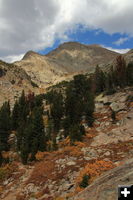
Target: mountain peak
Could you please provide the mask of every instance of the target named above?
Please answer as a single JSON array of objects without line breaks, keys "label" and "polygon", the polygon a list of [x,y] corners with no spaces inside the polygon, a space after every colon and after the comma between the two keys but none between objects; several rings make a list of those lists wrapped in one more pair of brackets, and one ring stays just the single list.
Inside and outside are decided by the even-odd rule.
[{"label": "mountain peak", "polygon": [[35,55],[41,56],[41,55],[31,50],[27,52],[22,59],[23,60],[30,58],[32,56],[37,56]]},{"label": "mountain peak", "polygon": [[82,49],[90,47],[90,48],[94,47],[95,49],[96,47],[100,48],[98,47],[103,48],[98,44],[85,44],[77,42],[76,42],[70,41],[72,42],[66,42],[62,44],[61,43],[57,49],[67,49],[71,50],[78,49]]}]

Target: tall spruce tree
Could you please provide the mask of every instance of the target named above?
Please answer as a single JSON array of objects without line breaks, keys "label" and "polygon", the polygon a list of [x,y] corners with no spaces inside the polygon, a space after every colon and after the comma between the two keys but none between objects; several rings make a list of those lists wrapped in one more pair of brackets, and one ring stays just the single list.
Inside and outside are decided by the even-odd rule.
[{"label": "tall spruce tree", "polygon": [[5,150],[4,151],[8,150],[8,139],[11,129],[11,124],[10,111],[10,107],[9,102],[5,102],[1,108],[0,111],[0,151],[1,151]]},{"label": "tall spruce tree", "polygon": [[55,134],[56,133],[59,131],[61,122],[61,118],[63,117],[64,111],[64,105],[63,98],[62,94],[58,92],[57,94],[56,90],[53,95],[53,101],[51,107],[51,116],[53,120]]},{"label": "tall spruce tree", "polygon": [[16,101],[13,108],[12,113],[11,120],[12,124],[12,128],[13,130],[17,130],[17,129],[19,126],[20,110],[20,108],[18,102],[19,101]]},{"label": "tall spruce tree", "polygon": [[126,75],[126,63],[124,57],[122,57],[121,55],[117,57],[116,60],[115,70],[116,76],[117,85],[121,87],[122,87],[126,86],[127,82]]},{"label": "tall spruce tree", "polygon": [[94,118],[93,120],[94,104],[94,99],[93,95],[91,91],[90,82],[84,75],[77,75],[71,83],[66,90],[65,109],[65,116],[64,123],[65,135],[66,137],[68,133],[70,135],[71,141],[77,140],[81,140],[82,138],[82,132],[80,126],[82,120],[82,116],[84,116],[85,115],[89,125],[92,125]]},{"label": "tall spruce tree", "polygon": [[41,107],[35,107],[32,114],[32,117],[31,121],[33,129],[32,131],[31,140],[31,146],[32,148],[30,149],[31,155],[31,159],[33,160],[35,159],[35,155],[37,152],[38,151],[44,151],[46,148],[46,140],[44,128],[43,116],[42,118],[43,111]]},{"label": "tall spruce tree", "polygon": [[126,70],[127,82],[128,85],[131,86],[133,85],[133,62],[130,62],[127,66]]},{"label": "tall spruce tree", "polygon": [[27,100],[25,94],[24,90],[23,90],[18,102],[19,106],[19,118],[20,122],[23,121],[25,121],[26,123],[28,112],[29,114],[29,105]]}]

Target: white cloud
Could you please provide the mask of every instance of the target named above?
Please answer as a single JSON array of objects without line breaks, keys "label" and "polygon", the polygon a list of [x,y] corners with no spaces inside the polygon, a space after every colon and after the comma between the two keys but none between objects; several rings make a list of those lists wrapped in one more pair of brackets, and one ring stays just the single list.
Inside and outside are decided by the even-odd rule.
[{"label": "white cloud", "polygon": [[8,55],[10,56],[0,57],[0,60],[5,60],[5,61],[10,63],[21,60],[23,58],[24,54],[19,54],[21,55],[10,55],[12,56]]},{"label": "white cloud", "polygon": [[107,47],[103,45],[100,45],[107,49],[112,50],[110,51],[114,51],[118,53],[123,54],[127,53],[130,49],[129,48],[123,49],[118,49],[110,47]]},{"label": "white cloud", "polygon": [[64,0],[0,0],[0,57],[5,58],[13,55],[17,56],[24,53],[30,49],[34,50],[38,50],[52,45],[56,39],[61,39],[67,38],[67,32],[73,30],[80,24],[90,29],[99,29],[111,34],[116,32],[125,33],[129,35],[133,36],[133,28],[132,24],[133,14],[132,10],[133,4],[133,0],[113,0],[109,1],[105,0]]},{"label": "white cloud", "polygon": [[122,44],[130,39],[129,37],[122,37],[118,39],[118,40],[114,42],[112,43],[118,46],[122,45]]}]

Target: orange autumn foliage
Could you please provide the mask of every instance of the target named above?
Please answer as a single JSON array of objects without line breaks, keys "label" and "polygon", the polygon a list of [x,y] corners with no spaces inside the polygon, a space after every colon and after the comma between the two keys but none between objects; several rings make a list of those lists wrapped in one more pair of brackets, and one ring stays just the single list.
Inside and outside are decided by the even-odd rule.
[{"label": "orange autumn foliage", "polygon": [[75,145],[79,148],[81,148],[86,147],[85,143],[78,141],[77,141],[73,144]]},{"label": "orange autumn foliage", "polygon": [[58,197],[53,200],[66,200],[62,197]]},{"label": "orange autumn foliage", "polygon": [[82,191],[82,188],[79,187],[79,183],[80,184],[82,180],[84,175],[89,175],[90,177],[89,183],[91,183],[99,176],[104,172],[109,170],[115,167],[115,164],[113,162],[109,161],[99,160],[97,160],[93,163],[87,164],[84,169],[81,170],[78,177],[77,176],[76,183],[77,185],[76,192],[78,192]]},{"label": "orange autumn foliage", "polygon": [[50,153],[48,152],[37,152],[36,156],[35,156],[38,161],[40,161],[44,159],[46,157],[50,155]]},{"label": "orange autumn foliage", "polygon": [[64,140],[59,143],[60,148],[61,147],[70,146],[71,141],[70,143],[70,137],[68,135],[68,137],[64,139]]},{"label": "orange autumn foliage", "polygon": [[65,147],[59,151],[60,154],[72,156],[77,157],[84,155],[82,154],[84,153],[80,150],[82,149],[77,146],[67,146]]}]

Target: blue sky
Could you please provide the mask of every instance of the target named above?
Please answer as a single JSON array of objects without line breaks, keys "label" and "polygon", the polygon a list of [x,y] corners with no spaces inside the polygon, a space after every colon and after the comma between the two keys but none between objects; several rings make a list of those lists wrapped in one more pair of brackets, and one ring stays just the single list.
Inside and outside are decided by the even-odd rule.
[{"label": "blue sky", "polygon": [[84,44],[98,44],[112,50],[121,52],[122,53],[126,52],[133,47],[133,28],[132,24],[133,18],[133,1],[131,0],[59,0],[11,0],[0,0],[0,59],[10,62],[22,59],[22,58],[27,51],[32,50],[40,53],[45,54],[55,48],[60,44],[67,41],[75,41],[80,42]]},{"label": "blue sky", "polygon": [[120,51],[123,50],[123,54],[126,50],[133,48],[133,38],[128,36],[127,34],[116,33],[112,34],[105,33],[105,32],[99,29],[95,30],[90,30],[81,26],[79,26],[76,30],[72,32],[72,31],[67,33],[68,38],[65,40],[64,41],[62,40],[57,39],[52,46],[38,51],[38,53],[42,54],[46,54],[48,53],[59,46],[61,44],[64,42],[71,41],[77,42],[88,45],[91,44],[98,44],[106,48],[112,48],[112,50]]}]

